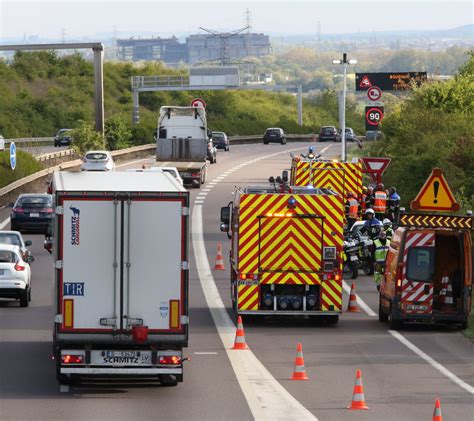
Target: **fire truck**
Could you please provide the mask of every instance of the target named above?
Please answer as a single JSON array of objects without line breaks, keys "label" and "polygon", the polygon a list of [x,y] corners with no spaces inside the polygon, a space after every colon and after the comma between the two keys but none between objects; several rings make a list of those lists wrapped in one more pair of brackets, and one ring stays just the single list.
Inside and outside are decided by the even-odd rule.
[{"label": "fire truck", "polygon": [[221,231],[226,232],[231,240],[230,265],[231,297],[235,314],[246,316],[282,315],[322,317],[330,323],[337,323],[342,307],[342,261],[344,208],[342,196],[325,188],[290,187],[281,190],[272,185],[264,187],[255,186],[236,189],[233,202],[221,209]]},{"label": "fire truck", "polygon": [[362,195],[362,166],[361,162],[349,163],[351,162],[342,162],[326,160],[322,160],[310,152],[305,156],[292,156],[290,184],[296,186],[311,186],[330,189],[341,195],[342,197],[346,197],[349,192],[355,193],[359,199]]}]

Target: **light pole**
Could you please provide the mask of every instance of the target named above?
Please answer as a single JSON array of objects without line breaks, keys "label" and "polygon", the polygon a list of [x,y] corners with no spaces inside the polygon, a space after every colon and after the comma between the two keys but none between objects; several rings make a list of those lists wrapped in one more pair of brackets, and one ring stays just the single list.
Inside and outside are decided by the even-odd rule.
[{"label": "light pole", "polygon": [[333,59],[332,62],[334,64],[343,64],[343,93],[342,116],[341,139],[341,160],[344,161],[346,160],[346,148],[345,125],[345,119],[346,87],[347,65],[353,65],[357,64],[357,60],[353,59],[347,60],[347,54],[343,53],[343,59]]}]

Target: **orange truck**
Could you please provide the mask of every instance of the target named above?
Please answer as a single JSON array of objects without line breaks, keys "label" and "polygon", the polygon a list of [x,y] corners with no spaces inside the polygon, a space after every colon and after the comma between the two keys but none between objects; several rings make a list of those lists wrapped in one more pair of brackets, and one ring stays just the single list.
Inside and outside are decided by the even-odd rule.
[{"label": "orange truck", "polygon": [[303,315],[321,317],[330,323],[337,323],[342,307],[342,261],[344,204],[341,196],[318,188],[290,187],[278,194],[274,186],[260,187],[254,186],[235,190],[234,201],[221,209],[221,231],[226,232],[231,240],[230,265],[231,296],[234,311],[241,316]]},{"label": "orange truck", "polygon": [[297,186],[311,186],[330,189],[345,198],[350,192],[355,193],[357,197],[361,198],[362,194],[362,162],[352,163],[315,159],[311,159],[301,156],[293,156],[291,166],[290,185]]}]

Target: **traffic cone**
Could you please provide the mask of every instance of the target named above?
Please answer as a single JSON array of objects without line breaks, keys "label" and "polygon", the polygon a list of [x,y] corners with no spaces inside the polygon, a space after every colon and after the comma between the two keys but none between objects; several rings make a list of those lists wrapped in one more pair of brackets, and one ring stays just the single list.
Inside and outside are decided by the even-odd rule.
[{"label": "traffic cone", "polygon": [[290,380],[308,380],[308,377],[305,370],[303,353],[302,351],[302,347],[301,343],[298,343],[297,348],[297,355],[295,359],[294,368],[294,370]]},{"label": "traffic cone", "polygon": [[355,385],[353,391],[353,396],[351,404],[347,409],[356,410],[367,410],[370,408],[365,404],[365,399],[360,369],[357,368]]},{"label": "traffic cone", "polygon": [[351,288],[348,307],[347,310],[347,312],[360,312],[360,310],[357,303],[357,299],[355,289],[355,285],[356,284],[352,283]]},{"label": "traffic cone", "polygon": [[442,421],[442,414],[441,410],[440,401],[439,399],[436,399],[434,410],[433,414],[432,421]]},{"label": "traffic cone", "polygon": [[237,350],[243,350],[248,349],[248,347],[245,340],[244,330],[241,316],[238,316],[238,320],[236,334],[234,345],[232,349]]},{"label": "traffic cone", "polygon": [[222,247],[221,242],[219,242],[217,248],[217,255],[214,269],[217,270],[225,270],[224,263],[224,261],[222,253]]}]

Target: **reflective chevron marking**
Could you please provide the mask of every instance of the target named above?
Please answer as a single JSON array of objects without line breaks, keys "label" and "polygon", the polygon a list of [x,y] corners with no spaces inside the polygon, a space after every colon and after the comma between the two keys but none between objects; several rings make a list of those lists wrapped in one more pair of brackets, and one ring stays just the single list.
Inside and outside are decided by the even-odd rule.
[{"label": "reflective chevron marking", "polygon": [[423,215],[411,214],[402,214],[400,217],[400,225],[405,226],[432,228],[451,228],[472,229],[473,224],[472,221],[472,217],[468,216],[435,215],[427,214]]}]

